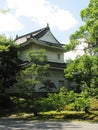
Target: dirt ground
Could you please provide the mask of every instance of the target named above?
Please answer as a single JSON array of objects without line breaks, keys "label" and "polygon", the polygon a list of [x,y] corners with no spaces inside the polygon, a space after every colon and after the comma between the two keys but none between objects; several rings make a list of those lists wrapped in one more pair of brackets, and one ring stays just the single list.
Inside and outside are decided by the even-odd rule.
[{"label": "dirt ground", "polygon": [[65,121],[40,121],[36,120],[30,121],[19,120],[11,118],[6,117],[2,117],[1,119],[0,117],[0,130],[98,130],[98,123],[93,123],[83,122],[75,121],[71,122],[67,121],[69,122]]}]

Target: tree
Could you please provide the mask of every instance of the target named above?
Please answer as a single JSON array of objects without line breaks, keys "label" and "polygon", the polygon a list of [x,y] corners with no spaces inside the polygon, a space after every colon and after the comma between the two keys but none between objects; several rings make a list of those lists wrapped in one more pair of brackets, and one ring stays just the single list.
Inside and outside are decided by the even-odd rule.
[{"label": "tree", "polygon": [[35,50],[29,53],[29,58],[28,65],[24,67],[23,65],[23,68],[19,74],[17,76],[17,81],[16,85],[18,86],[22,93],[26,94],[27,95],[32,96],[32,92],[34,92],[36,88],[37,83],[38,84],[41,84],[42,83],[44,78],[48,76],[49,76],[49,72],[48,70],[49,66],[46,62],[47,56],[46,58],[45,52],[46,51],[41,49],[39,50]]},{"label": "tree", "polygon": [[88,7],[83,10],[82,10],[80,14],[81,14],[82,21],[84,22],[84,25],[80,26],[79,30],[78,30],[73,34],[70,36],[70,43],[67,45],[65,47],[67,51],[74,49],[80,42],[79,41],[80,39],[84,39],[85,41],[88,45],[89,46],[85,49],[89,50],[87,49],[91,50],[89,51],[90,53],[92,49],[94,53],[95,52],[98,51],[98,0],[90,0],[90,2],[88,6]]},{"label": "tree", "polygon": [[98,71],[95,70],[98,70],[98,58],[94,56],[83,55],[83,56],[77,58],[73,61],[72,62],[67,64],[67,66],[65,70],[65,77],[71,81],[77,82],[76,83],[76,92],[79,92],[77,93],[81,92],[82,89],[81,88],[82,86],[83,88],[83,86],[88,88],[90,89],[92,87],[96,88],[98,84],[97,78],[98,76]]},{"label": "tree", "polygon": [[35,116],[38,115],[38,112],[40,108],[40,104],[39,102],[41,98],[40,95],[34,94],[37,85],[40,85],[40,88],[43,81],[46,77],[49,77],[49,66],[46,62],[47,58],[45,54],[45,50],[41,49],[39,50],[35,50],[29,53],[29,60],[27,66],[23,66],[23,68],[19,74],[17,76],[17,83],[14,85],[19,88],[20,92],[20,94],[26,98],[28,103],[32,103],[27,105],[29,106],[31,105]]},{"label": "tree", "polygon": [[9,39],[8,39],[4,36],[0,35],[0,91],[1,95],[3,93],[5,93],[5,89],[9,87],[13,86],[13,84],[14,84],[16,80],[15,81],[16,74],[17,74],[19,70],[19,65],[18,67],[19,63],[18,52],[18,47],[14,42],[13,40]]}]

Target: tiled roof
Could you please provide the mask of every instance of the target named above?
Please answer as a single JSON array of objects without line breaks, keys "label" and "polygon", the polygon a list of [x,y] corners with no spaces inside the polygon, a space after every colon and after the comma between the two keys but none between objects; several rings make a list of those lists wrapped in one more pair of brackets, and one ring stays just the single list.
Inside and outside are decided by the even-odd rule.
[{"label": "tiled roof", "polygon": [[34,38],[40,38],[41,37],[50,29],[49,26],[46,27],[33,32],[20,36],[16,36],[16,39],[15,40],[19,39],[23,37],[29,38],[33,37]]},{"label": "tiled roof", "polygon": [[[47,25],[46,27],[33,32],[20,36],[17,36],[15,40],[17,44],[19,44],[24,45],[22,44],[26,45],[24,44],[28,42],[26,41],[32,40],[30,39],[34,40],[35,39],[39,41],[40,43],[40,41],[45,42],[43,43],[51,47],[55,46],[53,47],[63,48],[62,45],[61,43],[60,45],[60,43],[54,36],[51,32],[49,26]],[[41,39],[41,37],[45,35],[49,30],[52,36],[55,40],[54,41],[56,42],[46,41]]]}]

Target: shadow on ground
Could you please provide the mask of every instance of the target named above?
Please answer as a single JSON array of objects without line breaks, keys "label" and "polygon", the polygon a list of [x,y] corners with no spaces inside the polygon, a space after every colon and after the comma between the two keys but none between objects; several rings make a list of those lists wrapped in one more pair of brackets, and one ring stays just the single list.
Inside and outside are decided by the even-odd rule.
[{"label": "shadow on ground", "polygon": [[18,120],[9,118],[1,118],[0,121],[0,130],[17,130],[15,129],[22,130],[47,130],[45,129],[49,130],[53,130],[51,129],[56,130],[65,130],[65,128],[68,129],[80,129],[81,127],[82,126],[78,124],[74,124],[70,122],[65,122],[51,121],[39,121],[35,120],[31,121]]}]

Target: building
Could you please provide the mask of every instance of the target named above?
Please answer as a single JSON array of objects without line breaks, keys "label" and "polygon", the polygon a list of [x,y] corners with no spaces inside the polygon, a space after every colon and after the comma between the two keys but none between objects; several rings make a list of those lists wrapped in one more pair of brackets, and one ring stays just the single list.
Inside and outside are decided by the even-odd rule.
[{"label": "building", "polygon": [[[33,50],[40,49],[44,49],[46,50],[47,62],[50,66],[49,70],[50,72],[50,78],[49,76],[47,80],[50,81],[55,84],[55,89],[54,87],[52,91],[58,92],[61,86],[66,86],[67,84],[67,82],[64,77],[64,70],[65,66],[64,59],[64,54],[65,50],[64,49],[60,43],[54,36],[51,31],[48,25],[46,27],[36,31],[20,36],[17,36],[15,40],[15,41],[19,46],[20,44],[21,52],[20,58],[25,62],[23,63],[27,63],[28,59],[28,53]],[[44,90],[40,89],[39,90],[39,86],[41,85],[37,85],[36,90],[37,92],[42,91],[40,92],[44,92],[47,90],[43,89]]]}]

